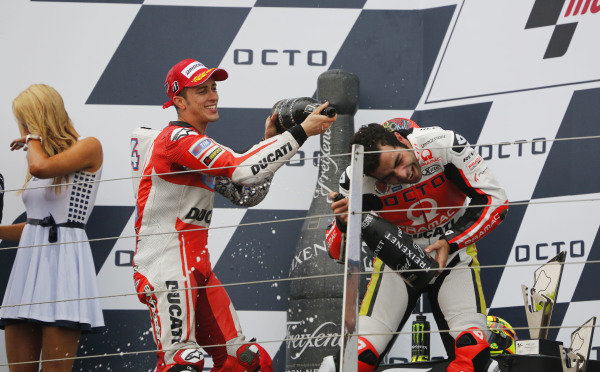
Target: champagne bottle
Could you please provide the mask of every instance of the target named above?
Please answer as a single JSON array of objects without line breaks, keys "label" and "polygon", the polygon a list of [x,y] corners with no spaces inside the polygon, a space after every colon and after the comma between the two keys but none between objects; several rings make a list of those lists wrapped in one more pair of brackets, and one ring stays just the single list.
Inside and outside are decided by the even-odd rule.
[{"label": "champagne bottle", "polygon": [[[279,132],[282,132],[290,128],[295,125],[301,124],[309,114],[313,112],[322,102],[309,97],[301,97],[297,98],[283,99],[274,104],[271,112],[279,115],[275,124]],[[329,106],[322,110],[321,114],[330,117],[334,117],[336,114],[335,107]]]},{"label": "champagne bottle", "polygon": [[421,247],[414,243],[412,238],[395,225],[371,212],[368,214],[363,214],[361,226],[362,239],[366,244],[375,254],[379,258],[391,269],[400,271],[400,275],[406,283],[419,291],[423,290],[436,275],[439,264],[426,254]]},{"label": "champagne bottle", "polygon": [[[362,215],[361,232],[362,239],[370,250],[389,267],[393,270],[399,270],[401,276],[406,283],[419,291],[423,290],[436,275],[439,264],[430,257],[413,241],[412,237],[402,231],[399,227],[372,212]],[[362,204],[364,211],[377,211],[383,209],[383,204],[379,198],[371,194],[364,194]],[[344,196],[337,194],[333,201],[341,200]]]}]

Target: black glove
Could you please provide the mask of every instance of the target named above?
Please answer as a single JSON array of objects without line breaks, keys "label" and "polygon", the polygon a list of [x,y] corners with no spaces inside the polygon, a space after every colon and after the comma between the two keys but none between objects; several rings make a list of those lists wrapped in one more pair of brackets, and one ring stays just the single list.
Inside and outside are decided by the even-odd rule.
[{"label": "black glove", "polygon": [[[362,205],[362,211],[378,211],[383,209],[383,204],[380,198],[373,194],[363,194]],[[336,224],[339,230],[346,234],[346,226],[336,215]],[[341,193],[337,193],[333,199],[333,203],[334,202],[344,199],[344,197]]]}]

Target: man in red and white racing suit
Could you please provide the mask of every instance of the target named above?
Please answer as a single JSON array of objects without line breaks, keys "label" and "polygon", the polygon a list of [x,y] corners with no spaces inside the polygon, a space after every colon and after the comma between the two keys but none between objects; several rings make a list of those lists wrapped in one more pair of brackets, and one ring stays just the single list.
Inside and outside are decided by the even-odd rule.
[{"label": "man in red and white racing suit", "polygon": [[[234,308],[226,292],[212,270],[206,245],[212,215],[215,189],[237,204],[248,206],[255,204],[261,200],[275,171],[291,158],[308,137],[324,132],[336,119],[317,114],[328,104],[322,105],[302,123],[281,134],[272,136],[243,153],[238,153],[216,142],[205,134],[208,123],[218,120],[216,82],[227,79],[227,73],[221,69],[209,69],[197,61],[189,59],[180,62],[169,71],[165,86],[170,100],[164,107],[176,105],[179,120],[172,122],[160,132],[132,138],[133,153],[142,156],[138,162],[132,162],[133,169],[143,173],[137,192],[137,216],[135,228],[138,235],[134,260],[134,279],[140,301],[149,307],[154,338],[159,350],[157,371],[202,371],[203,359],[200,347],[208,345],[219,345],[204,348],[212,357],[214,364],[213,371],[272,371],[271,359],[266,351],[256,343],[246,342]],[[266,121],[267,137],[275,119],[271,116]]]},{"label": "man in red and white racing suit", "polygon": [[[464,270],[443,270],[426,289],[439,330],[451,330],[441,336],[450,359],[454,359],[447,371],[472,371],[487,370],[489,351],[487,342],[486,307],[480,281],[475,242],[497,227],[507,212],[507,196],[481,157],[460,134],[437,127],[420,128],[411,120],[399,118],[390,120],[382,125],[370,124],[361,128],[352,138],[351,143],[363,144],[366,151],[413,149],[409,150],[365,155],[363,194],[374,194],[379,201],[380,216],[398,226],[428,253],[434,254],[440,267],[471,268]],[[372,276],[361,306],[358,333],[375,334],[397,332],[404,326],[421,293],[404,283],[400,275],[376,273],[392,270],[376,257]],[[359,336],[359,371],[373,371],[382,356],[391,347],[393,335]],[[327,243],[331,256],[336,259],[343,255],[346,215],[337,218],[327,231]],[[347,197],[349,191],[349,167],[340,179],[340,193]],[[335,214],[347,212],[348,198],[332,203],[331,207]],[[486,349],[488,357],[476,356]]]}]

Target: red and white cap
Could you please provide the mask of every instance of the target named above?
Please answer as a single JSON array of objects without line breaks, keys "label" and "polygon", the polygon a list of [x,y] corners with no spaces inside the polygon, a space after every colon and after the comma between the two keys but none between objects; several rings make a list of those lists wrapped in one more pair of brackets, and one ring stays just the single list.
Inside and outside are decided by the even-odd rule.
[{"label": "red and white cap", "polygon": [[222,81],[228,79],[228,74],[225,70],[218,68],[208,68],[199,61],[192,59],[185,59],[172,67],[168,73],[165,82],[165,91],[170,100],[163,105],[163,109],[173,105],[173,98],[181,92],[184,88],[202,84],[212,76],[215,81]]}]

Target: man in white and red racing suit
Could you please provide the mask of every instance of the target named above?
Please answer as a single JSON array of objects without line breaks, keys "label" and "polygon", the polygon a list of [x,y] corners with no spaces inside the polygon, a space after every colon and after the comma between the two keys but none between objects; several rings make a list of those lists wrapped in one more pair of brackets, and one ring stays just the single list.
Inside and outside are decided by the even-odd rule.
[{"label": "man in white and red racing suit", "polygon": [[[165,106],[176,105],[178,118],[160,132],[154,131],[132,137],[132,154],[140,157],[132,163],[133,170],[144,173],[136,189],[137,201],[137,214],[135,228],[138,235],[134,260],[134,277],[139,299],[150,309],[153,334],[159,351],[157,371],[201,371],[203,366],[202,346],[215,345],[203,349],[212,357],[214,364],[212,371],[273,371],[271,358],[259,344],[245,341],[236,312],[226,292],[212,270],[207,247],[208,228],[212,219],[215,189],[238,205],[250,206],[262,200],[275,171],[291,158],[308,137],[324,132],[336,120],[314,112],[302,123],[283,133],[271,136],[242,154],[236,152],[205,135],[208,123],[218,120],[216,81],[226,80],[228,74],[222,69],[209,69],[197,61],[189,59],[176,64],[168,73],[165,86],[170,100]],[[266,128],[273,128],[274,116],[267,118]],[[316,111],[320,112],[328,104],[323,104]]]},{"label": "man in white and red racing suit", "polygon": [[[460,134],[437,127],[420,128],[411,120],[398,118],[390,120],[383,125],[371,124],[362,127],[352,138],[351,143],[363,144],[366,151],[388,150],[379,154],[366,154],[364,162],[363,193],[377,196],[380,216],[398,226],[428,253],[434,254],[440,267],[471,268],[464,270],[443,270],[426,288],[439,330],[451,330],[440,334],[451,360],[456,354],[478,352],[461,358],[474,359],[478,353],[487,347],[485,339],[479,336],[487,334],[485,302],[481,286],[475,242],[497,227],[506,214],[508,201],[505,193],[481,157]],[[376,273],[392,270],[376,257],[372,275],[360,309],[358,333],[371,334],[382,334],[399,331],[404,326],[421,293],[404,283],[400,275]],[[393,343],[393,335],[359,336],[359,371],[373,371],[380,359]],[[343,256],[346,215],[337,217],[327,231],[327,244],[332,258],[339,259]],[[349,193],[350,167],[340,178],[340,193],[346,197]],[[331,203],[334,213],[347,213],[348,198]],[[484,370],[479,356],[474,363],[475,371]],[[470,328],[469,334],[455,344],[457,337]],[[464,340],[471,347],[461,347]],[[456,371],[451,364],[448,371]]]}]

